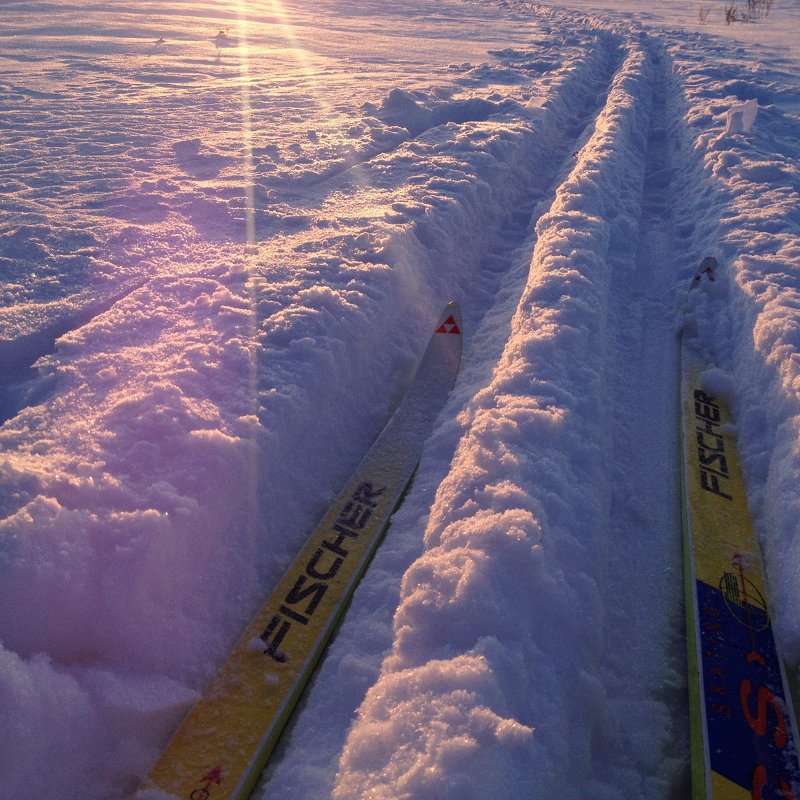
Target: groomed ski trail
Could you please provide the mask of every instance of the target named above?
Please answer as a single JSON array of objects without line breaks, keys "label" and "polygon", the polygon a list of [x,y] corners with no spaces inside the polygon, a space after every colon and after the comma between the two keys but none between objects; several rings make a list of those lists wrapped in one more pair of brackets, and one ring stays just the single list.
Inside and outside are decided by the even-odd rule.
[{"label": "groomed ski trail", "polygon": [[[570,56],[540,97],[538,107],[524,136],[498,151],[504,160],[489,196],[474,204],[460,197],[457,205],[416,220],[403,243],[394,242],[398,252],[405,252],[417,238],[425,245],[418,258],[445,261],[466,229],[478,233],[475,249],[480,254],[465,290],[465,336],[470,355],[462,369],[467,389],[456,387],[452,399],[441,415],[441,425],[428,444],[410,494],[393,520],[391,532],[370,568],[369,580],[359,588],[354,606],[343,623],[347,646],[332,644],[320,669],[319,681],[340,680],[344,690],[336,694],[309,693],[267,770],[261,788],[265,797],[286,791],[327,795],[333,790],[330,772],[326,767],[332,753],[337,757],[358,702],[377,675],[383,651],[391,645],[391,621],[397,606],[398,579],[419,553],[419,538],[438,487],[450,465],[464,424],[453,424],[471,398],[468,387],[477,381],[488,382],[499,358],[528,275],[531,253],[537,236],[530,229],[551,205],[558,183],[573,166],[582,145],[604,107],[624,54],[616,37],[600,26],[581,30],[581,37],[561,34]],[[307,785],[308,763],[318,763],[320,784]],[[297,726],[298,741],[312,741],[311,747],[292,749],[292,730]],[[465,126],[471,136],[481,139],[480,123]],[[304,764],[299,784],[295,764]],[[358,665],[354,674],[348,674],[349,665]],[[368,166],[380,167],[380,156]],[[354,694],[343,686],[358,686]],[[385,586],[397,587],[387,596]],[[555,14],[553,27],[562,19]]]},{"label": "groomed ski trail", "polygon": [[[473,336],[466,369],[488,369],[486,388],[473,399],[456,393],[411,493],[345,624],[352,631],[385,624],[379,589],[399,563],[413,556],[419,529],[425,524],[425,549],[405,573],[394,621],[394,643],[362,705],[342,753],[333,797],[482,796],[487,779],[501,797],[547,797],[559,793],[598,797],[665,797],[688,786],[683,641],[680,636],[681,579],[675,399],[676,357],[671,247],[667,60],[654,43],[595,25],[609,55],[610,79],[596,106],[588,106],[554,190],[546,191],[533,216],[535,235],[505,248],[512,265],[494,286],[494,301]],[[343,698],[311,696],[298,728],[306,742],[315,719],[345,718]],[[277,765],[267,789],[279,792],[293,786],[291,764],[315,756],[287,746],[286,765]],[[547,686],[550,702],[513,717],[530,682]],[[649,674],[638,672],[636,654],[655,649],[663,653],[663,671]],[[323,669],[342,676],[352,654],[334,644]],[[440,783],[438,764],[461,763],[458,779]],[[583,697],[580,716],[565,716],[566,695]],[[518,618],[513,608],[515,595],[521,608],[538,608],[534,619]],[[576,620],[573,606],[597,608],[596,614]],[[440,455],[456,448],[451,465]],[[565,389],[580,384],[579,396]],[[472,708],[464,727],[463,708]],[[571,474],[566,484],[553,476]]]}]

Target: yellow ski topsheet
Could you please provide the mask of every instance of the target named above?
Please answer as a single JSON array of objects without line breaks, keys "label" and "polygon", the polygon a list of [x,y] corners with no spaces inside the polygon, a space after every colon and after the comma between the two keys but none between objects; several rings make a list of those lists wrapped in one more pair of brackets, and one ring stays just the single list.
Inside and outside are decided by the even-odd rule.
[{"label": "yellow ski topsheet", "polygon": [[790,701],[771,626],[759,548],[754,535],[728,409],[722,399],[703,390],[701,379],[704,364],[686,347],[683,353],[683,431],[685,524],[687,540],[687,630],[695,634],[689,645],[690,686],[693,696],[693,759],[703,762],[704,768],[693,769],[693,800],[743,800],[799,797],[800,783]]},{"label": "yellow ski topsheet", "polygon": [[412,475],[431,426],[456,378],[461,360],[461,318],[459,305],[450,303],[440,319],[413,382],[402,403],[282,580],[243,634],[223,666],[184,721],[151,772],[141,797],[153,796],[155,789],[184,800],[236,800],[249,796],[303,688],[346,607],[353,590],[378,545],[385,528]]}]

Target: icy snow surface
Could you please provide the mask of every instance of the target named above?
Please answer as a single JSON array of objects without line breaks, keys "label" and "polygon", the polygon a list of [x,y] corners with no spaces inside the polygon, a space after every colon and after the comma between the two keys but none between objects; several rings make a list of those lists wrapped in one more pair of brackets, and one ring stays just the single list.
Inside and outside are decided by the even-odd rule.
[{"label": "icy snow surface", "polygon": [[689,326],[734,409],[754,519],[763,545],[779,643],[794,674],[800,650],[800,0],[774,0],[769,14],[724,25],[724,0],[696,4],[577,0],[557,9],[515,0],[314,0],[65,0],[6,0],[0,9],[0,271],[0,776],[0,800],[113,800],[130,796],[185,711],[388,418],[407,384],[442,306],[453,298],[465,308],[466,350],[461,376],[426,448],[414,484],[256,795],[301,798],[581,798],[621,800],[686,797],[688,786],[677,413],[678,342],[686,286],[704,255],[718,257],[721,275]]}]

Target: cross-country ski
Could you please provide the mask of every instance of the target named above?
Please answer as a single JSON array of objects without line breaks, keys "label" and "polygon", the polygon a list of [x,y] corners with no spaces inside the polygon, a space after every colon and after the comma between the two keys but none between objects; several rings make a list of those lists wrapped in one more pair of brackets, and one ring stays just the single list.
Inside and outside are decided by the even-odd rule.
[{"label": "cross-country ski", "polygon": [[157,789],[180,798],[202,797],[206,800],[245,800],[250,794],[325,647],[344,614],[355,589],[382,539],[392,514],[407,489],[431,427],[458,375],[462,349],[462,314],[457,302],[449,304],[438,321],[413,381],[397,410],[285,575],[244,632],[220,671],[184,720],[151,773],[145,789]]},{"label": "cross-country ski", "polygon": [[[749,798],[792,797],[800,782],[795,717],[780,655],[776,647],[760,551],[753,528],[730,414],[726,401],[703,383],[703,371],[709,367],[689,343],[683,342],[681,379],[686,553],[685,574],[687,594],[687,638],[692,728],[692,800],[745,800]],[[716,259],[705,258],[694,279],[692,288],[701,293],[707,283],[716,281]]]}]

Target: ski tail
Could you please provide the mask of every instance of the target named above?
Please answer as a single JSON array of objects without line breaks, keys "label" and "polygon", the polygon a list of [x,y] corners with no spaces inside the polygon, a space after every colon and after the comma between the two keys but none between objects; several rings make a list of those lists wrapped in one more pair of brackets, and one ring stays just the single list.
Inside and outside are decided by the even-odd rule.
[{"label": "ski tail", "polygon": [[[730,411],[724,397],[704,384],[703,375],[708,365],[685,339],[681,345],[681,403],[685,576],[691,731],[692,800],[747,800],[770,797],[800,797],[800,771],[796,746],[796,726],[785,674],[773,633],[761,557],[751,519]],[[715,280],[718,263],[709,257],[699,267],[691,287],[701,287]]]},{"label": "ski tail", "polygon": [[185,800],[243,800],[250,795],[285,726],[381,540],[391,516],[409,486],[425,442],[459,372],[462,348],[462,319],[459,304],[451,302],[441,315],[415,376],[403,400],[309,540],[247,628],[196,705],[189,712],[151,772],[138,798],[169,795]]}]

